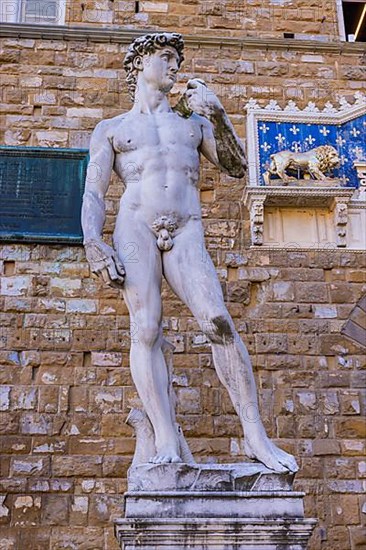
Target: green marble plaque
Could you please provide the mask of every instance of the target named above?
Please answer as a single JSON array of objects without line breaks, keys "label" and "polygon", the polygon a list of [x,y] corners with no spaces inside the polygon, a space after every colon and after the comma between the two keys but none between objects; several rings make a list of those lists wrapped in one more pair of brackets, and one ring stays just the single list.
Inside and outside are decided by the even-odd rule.
[{"label": "green marble plaque", "polygon": [[88,150],[30,147],[2,147],[0,149],[0,240],[16,242],[22,241],[35,242],[77,243],[82,242],[82,233],[80,215],[88,158]]}]

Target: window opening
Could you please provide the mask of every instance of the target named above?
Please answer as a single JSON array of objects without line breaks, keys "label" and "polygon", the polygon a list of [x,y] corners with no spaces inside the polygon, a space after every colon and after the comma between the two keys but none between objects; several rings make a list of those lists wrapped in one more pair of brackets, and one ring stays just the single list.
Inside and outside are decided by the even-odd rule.
[{"label": "window opening", "polygon": [[342,2],[342,6],[345,35],[345,39],[350,42],[366,42],[366,2],[362,1],[350,1],[346,0]]}]

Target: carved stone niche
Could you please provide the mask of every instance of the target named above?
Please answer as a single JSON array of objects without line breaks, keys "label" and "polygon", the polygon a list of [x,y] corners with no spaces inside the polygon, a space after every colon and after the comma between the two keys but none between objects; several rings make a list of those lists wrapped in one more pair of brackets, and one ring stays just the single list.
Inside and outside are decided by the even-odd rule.
[{"label": "carved stone niche", "polygon": [[358,199],[361,200],[366,200],[366,161],[354,161],[354,166],[357,172],[357,174],[359,181],[359,188]]},{"label": "carved stone niche", "polygon": [[344,247],[347,243],[348,205],[354,193],[354,188],[302,188],[300,192],[299,188],[283,187],[258,187],[247,187],[244,196],[244,202],[250,214],[252,245],[258,246],[263,245],[296,245],[306,247],[316,244],[321,246]]},{"label": "carved stone niche", "polygon": [[263,108],[252,98],[247,105],[247,130],[249,183],[244,192],[244,202],[249,211],[252,246],[289,247],[312,248],[316,247],[343,248],[362,250],[366,248],[366,156],[363,134],[366,123],[366,103],[364,94],[356,93],[354,103],[349,103],[343,98],[339,98],[339,108],[328,102],[322,111],[312,102],[302,110],[291,100],[283,110],[273,99]]}]

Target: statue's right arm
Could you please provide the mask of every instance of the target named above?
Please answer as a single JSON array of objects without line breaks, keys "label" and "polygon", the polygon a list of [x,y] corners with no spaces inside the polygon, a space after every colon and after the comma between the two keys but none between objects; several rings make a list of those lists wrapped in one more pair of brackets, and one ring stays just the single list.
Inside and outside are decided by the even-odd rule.
[{"label": "statue's right arm", "polygon": [[110,180],[114,159],[114,153],[112,145],[107,135],[106,121],[102,121],[96,127],[91,136],[90,149],[90,160],[88,165],[83,200],[81,216],[81,220],[84,237],[84,244],[91,240],[102,240],[102,232],[105,220],[105,203],[104,198],[108,188]]},{"label": "statue's right arm", "polygon": [[115,156],[108,130],[109,128],[108,121],[102,121],[96,127],[92,135],[90,145],[90,160],[88,166],[81,215],[81,222],[83,231],[86,256],[92,271],[102,278],[105,283],[115,286],[122,284],[124,279],[124,269],[115,251],[103,241],[102,234],[105,218],[105,195],[108,189]]}]

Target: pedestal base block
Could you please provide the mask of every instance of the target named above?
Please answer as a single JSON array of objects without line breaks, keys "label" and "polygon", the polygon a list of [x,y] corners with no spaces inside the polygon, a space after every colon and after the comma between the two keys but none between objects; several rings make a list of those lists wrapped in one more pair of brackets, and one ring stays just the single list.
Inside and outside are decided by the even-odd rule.
[{"label": "pedestal base block", "polygon": [[115,520],[115,533],[122,550],[305,550],[316,521],[304,519],[303,494],[292,490],[293,474],[277,474],[260,464],[219,464],[188,464],[146,464],[131,468],[128,477],[128,491],[125,495],[124,519]]},{"label": "pedestal base block", "polygon": [[231,520],[226,518],[175,519],[136,519],[117,519],[115,526],[116,536],[120,544],[121,550],[243,550],[305,550],[316,521],[301,519],[281,520],[241,519]]}]

